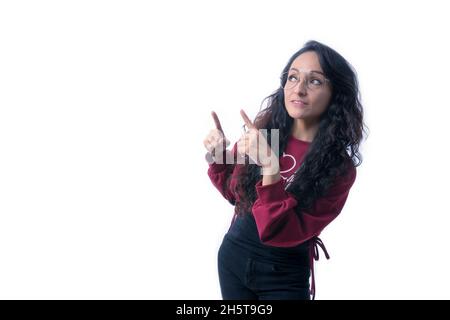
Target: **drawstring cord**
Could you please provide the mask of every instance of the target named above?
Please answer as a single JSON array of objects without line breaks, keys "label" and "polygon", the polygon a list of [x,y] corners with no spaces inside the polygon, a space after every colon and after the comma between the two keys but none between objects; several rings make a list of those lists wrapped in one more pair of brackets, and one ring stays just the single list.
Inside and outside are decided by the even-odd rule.
[{"label": "drawstring cord", "polygon": [[322,241],[319,237],[315,236],[310,240],[310,244],[309,249],[310,250],[309,255],[311,275],[311,282],[310,295],[312,296],[312,300],[316,299],[315,298],[315,291],[316,293],[315,286],[314,263],[314,260],[318,261],[319,259],[319,247],[322,249],[327,259],[329,259],[330,258],[328,253]]}]

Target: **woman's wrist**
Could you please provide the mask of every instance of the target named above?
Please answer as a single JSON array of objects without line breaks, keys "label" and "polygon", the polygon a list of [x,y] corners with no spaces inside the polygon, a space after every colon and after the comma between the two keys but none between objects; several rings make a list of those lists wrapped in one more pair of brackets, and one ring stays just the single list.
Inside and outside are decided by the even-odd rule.
[{"label": "woman's wrist", "polygon": [[[279,170],[276,170],[273,168],[272,167],[270,171],[263,171],[262,174],[263,175],[262,180],[262,184],[263,186],[272,184],[276,183],[281,180],[281,176]],[[260,169],[263,170],[263,169],[264,168]]]},{"label": "woman's wrist", "polygon": [[264,175],[277,175],[279,172],[279,159],[273,156],[268,159],[268,162],[261,166],[261,174]]}]

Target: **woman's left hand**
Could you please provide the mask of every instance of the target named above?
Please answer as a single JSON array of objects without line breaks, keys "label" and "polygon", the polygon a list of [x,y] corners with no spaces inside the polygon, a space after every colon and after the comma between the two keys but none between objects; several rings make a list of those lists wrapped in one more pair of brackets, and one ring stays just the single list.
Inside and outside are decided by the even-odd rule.
[{"label": "woman's left hand", "polygon": [[264,136],[256,127],[251,121],[243,110],[239,111],[245,123],[249,130],[243,134],[237,143],[237,152],[241,155],[248,155],[254,163],[263,168],[263,170],[271,171],[276,172],[279,166],[278,159],[276,158],[274,153],[268,144]]}]

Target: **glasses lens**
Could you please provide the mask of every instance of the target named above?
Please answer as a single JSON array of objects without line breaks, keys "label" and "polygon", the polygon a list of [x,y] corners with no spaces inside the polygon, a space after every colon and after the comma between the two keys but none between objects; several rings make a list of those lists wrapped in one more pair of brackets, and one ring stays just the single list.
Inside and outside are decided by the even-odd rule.
[{"label": "glasses lens", "polygon": [[291,89],[293,88],[299,83],[300,79],[299,74],[296,72],[291,72],[288,72],[286,82],[284,88],[287,89]]},{"label": "glasses lens", "polygon": [[299,82],[303,79],[303,83],[306,84],[307,88],[311,90],[320,89],[324,84],[326,80],[323,76],[319,74],[314,72],[308,73],[303,72],[301,73],[293,71],[287,72],[287,77],[286,82],[283,88],[286,89],[292,89],[297,86]]}]

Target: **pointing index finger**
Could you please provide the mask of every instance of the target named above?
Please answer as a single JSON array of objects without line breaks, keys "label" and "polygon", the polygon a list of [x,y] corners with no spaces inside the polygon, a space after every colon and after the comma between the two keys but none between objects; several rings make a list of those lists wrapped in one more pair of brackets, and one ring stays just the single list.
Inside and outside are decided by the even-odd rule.
[{"label": "pointing index finger", "polygon": [[220,121],[217,115],[213,110],[211,113],[211,114],[215,123],[216,129],[217,129],[223,133],[221,134],[224,134],[223,129],[222,129]]},{"label": "pointing index finger", "polygon": [[244,111],[244,110],[241,109],[240,112],[241,115],[244,120],[244,121],[246,125],[249,129],[256,129],[256,127],[249,118]]}]

